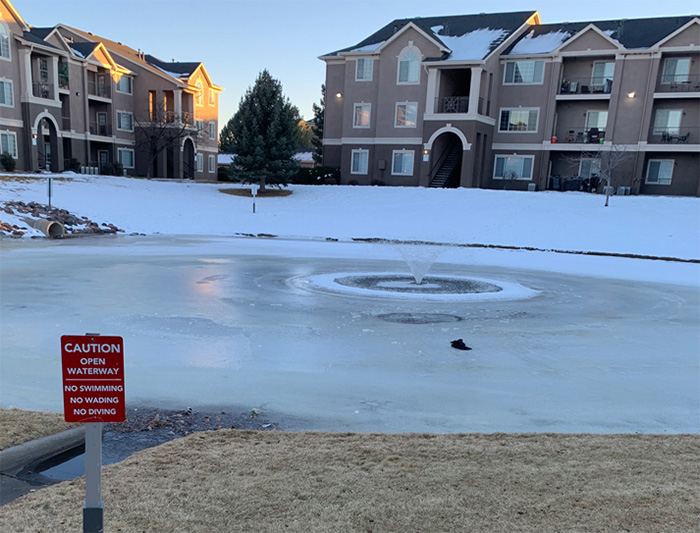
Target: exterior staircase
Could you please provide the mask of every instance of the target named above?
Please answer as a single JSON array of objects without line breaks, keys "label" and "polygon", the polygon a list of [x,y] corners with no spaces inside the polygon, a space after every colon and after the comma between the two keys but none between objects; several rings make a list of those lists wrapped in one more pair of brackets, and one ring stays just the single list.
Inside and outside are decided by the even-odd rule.
[{"label": "exterior staircase", "polygon": [[456,143],[451,146],[448,149],[447,155],[439,166],[437,170],[433,175],[429,183],[429,187],[440,188],[448,186],[451,177],[457,166],[461,160],[462,151],[460,143]]}]

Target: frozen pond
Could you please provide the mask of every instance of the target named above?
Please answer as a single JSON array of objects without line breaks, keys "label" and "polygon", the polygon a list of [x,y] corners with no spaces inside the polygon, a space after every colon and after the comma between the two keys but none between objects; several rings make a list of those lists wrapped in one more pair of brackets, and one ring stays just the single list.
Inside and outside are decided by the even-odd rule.
[{"label": "frozen pond", "polygon": [[[380,298],[307,289],[297,280],[334,273],[409,272],[399,253],[387,247],[360,244],[165,237],[79,239],[60,242],[3,243],[0,265],[0,406],[62,411],[60,335],[92,333],[124,336],[127,404],[183,408],[257,409],[291,429],[399,432],[698,432],[700,427],[699,300],[697,287],[626,280],[515,267],[512,253],[498,266],[487,266],[486,251],[453,252],[440,255],[428,275],[460,276],[519,284],[533,292],[527,298],[463,301]],[[472,351],[454,350],[449,342],[462,337]]]}]

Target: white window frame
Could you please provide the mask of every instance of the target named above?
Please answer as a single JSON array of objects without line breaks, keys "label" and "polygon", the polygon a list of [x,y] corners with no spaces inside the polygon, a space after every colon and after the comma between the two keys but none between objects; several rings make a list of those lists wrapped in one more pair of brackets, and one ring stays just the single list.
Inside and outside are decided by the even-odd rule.
[{"label": "white window frame", "polygon": [[[369,150],[365,149],[354,149],[351,151],[350,170],[351,174],[356,175],[367,175],[369,166]],[[355,168],[355,155],[360,156],[364,153],[364,168]]]},{"label": "white window frame", "polygon": [[[592,128],[597,127],[600,132],[606,132],[607,124],[609,116],[609,112],[606,110],[587,110],[586,115],[584,131],[587,133]],[[593,113],[597,113],[598,117],[595,124],[592,124],[591,118]],[[600,116],[604,114],[606,120],[602,121],[600,120]]]},{"label": "white window frame", "polygon": [[[18,159],[17,133],[7,130],[4,131],[0,131],[0,154],[6,152],[2,148],[2,137],[6,135],[6,138],[13,138],[12,146],[14,151],[7,150],[13,158]],[[9,141],[6,141],[6,144],[9,145]]]},{"label": "white window frame", "polygon": [[8,93],[7,90],[8,85],[10,87],[9,94],[10,103],[4,103],[0,102],[0,106],[7,107],[14,107],[14,85],[13,80],[8,79],[4,78],[0,78],[0,81],[3,85],[2,91],[4,100],[7,96]]},{"label": "white window frame", "polygon": [[0,21],[0,41],[0,60],[12,61],[11,46],[11,40],[9,28],[3,21]]},{"label": "white window frame", "polygon": [[[115,91],[122,94],[126,94],[133,95],[133,77],[126,75],[122,75],[115,85]],[[128,90],[121,90],[120,85],[124,79],[129,80],[128,85]]]},{"label": "white window frame", "polygon": [[208,101],[210,106],[215,106],[216,104],[216,92],[210,88],[208,92],[209,94],[209,96]]},{"label": "white window frame", "polygon": [[[533,177],[532,175],[534,171],[534,155],[503,154],[497,154],[494,158],[494,163],[493,180],[517,180],[532,181]],[[499,159],[511,159],[521,161],[521,175],[518,177],[517,175],[509,176],[498,176],[496,175]],[[524,162],[529,160],[529,170],[530,176],[524,176]],[[503,167],[504,171],[506,163],[504,161]]]},{"label": "white window frame", "polygon": [[[653,134],[657,135],[666,133],[670,135],[680,135],[680,130],[683,110],[673,109],[658,109],[655,113],[653,130]],[[661,123],[662,116],[666,119]],[[676,118],[678,120],[672,120],[672,118]]]},{"label": "white window frame", "polygon": [[[363,58],[357,58],[356,62],[355,77],[355,81],[362,82],[371,82],[373,78],[373,65],[374,59],[370,57],[366,58],[362,57]],[[361,62],[363,64],[363,68],[361,70],[360,66]],[[369,67],[365,66],[365,62],[368,62]],[[363,77],[367,75],[369,77]]]},{"label": "white window frame", "polygon": [[[544,60],[516,60],[514,61],[507,61],[504,68],[503,85],[542,85],[544,76]],[[532,81],[524,81],[523,74],[523,70],[529,75],[531,72]],[[516,81],[516,73],[519,75],[522,81]],[[512,66],[509,81],[509,66],[512,65]],[[530,63],[532,67],[530,71]],[[522,68],[527,66],[527,68]]]},{"label": "white window frame", "polygon": [[[353,116],[352,120],[353,128],[358,129],[367,129],[371,127],[371,103],[366,103],[362,102],[353,104]],[[361,115],[359,115],[362,119],[359,124],[357,120],[358,116],[357,112],[358,108],[362,109]],[[366,118],[366,125],[364,119],[365,115],[364,111],[365,107],[367,111]]]},{"label": "white window frame", "polygon": [[[416,128],[418,120],[418,102],[397,102],[395,108],[395,115],[394,128]],[[408,108],[410,106],[415,106],[415,114],[414,121],[413,125],[405,123],[403,125],[399,123],[399,109],[401,106]],[[404,112],[404,120],[407,115],[407,109]]]},{"label": "white window frame", "polygon": [[197,81],[195,85],[198,90],[196,93],[195,98],[195,105],[199,107],[203,107],[203,89],[201,81]]},{"label": "white window frame", "polygon": [[[645,177],[645,183],[652,185],[671,185],[672,181],[673,174],[673,170],[675,166],[675,160],[671,159],[649,159],[647,165],[647,171]],[[657,175],[656,181],[651,181],[649,176],[651,168],[652,163],[659,163],[659,171]],[[659,178],[659,174],[663,166],[671,167],[667,177]]]},{"label": "white window frame", "polygon": [[[121,131],[125,131],[134,132],[134,124],[133,113],[128,111],[121,111],[117,110],[117,130]],[[130,123],[131,127],[130,129],[122,127],[122,116],[130,116]]]},{"label": "white window frame", "polygon": [[203,154],[201,153],[197,153],[196,156],[196,171],[199,172],[203,172]]},{"label": "white window frame", "polygon": [[[499,128],[499,133],[514,133],[516,134],[537,133],[539,125],[539,116],[540,108],[519,108],[501,108],[499,112],[499,120],[498,124]],[[528,116],[527,127],[529,127],[530,121],[530,115],[533,111],[536,114],[535,119],[535,124],[534,129],[517,130],[515,129],[502,129],[503,119],[503,114],[508,112],[508,124],[511,124],[510,119],[512,112],[522,113],[527,112]]]},{"label": "white window frame", "polygon": [[216,122],[210,120],[209,125],[209,136],[211,140],[216,140],[217,138],[216,126]]},{"label": "white window frame", "polygon": [[600,176],[601,168],[601,163],[602,163],[600,158],[581,158],[579,161],[579,165],[578,176],[585,178],[589,178],[593,175]]},{"label": "white window frame", "polygon": [[197,137],[199,138],[203,137],[204,127],[204,121],[200,120],[196,120],[195,123],[196,128],[197,132]]},{"label": "white window frame", "polygon": [[[415,159],[415,151],[402,149],[403,150],[392,150],[392,163],[391,174],[399,176],[413,176],[413,172]],[[395,167],[396,161],[397,156],[401,156],[401,161],[402,163],[400,171],[397,172]],[[406,158],[409,157],[410,163],[410,168],[406,169]]]},{"label": "white window frame", "polygon": [[209,155],[208,158],[208,172],[213,174],[216,170],[216,159],[214,155]]},{"label": "white window frame", "polygon": [[[402,50],[398,57],[397,66],[397,85],[415,85],[420,84],[421,68],[420,69],[421,61],[421,55],[420,50],[411,44]],[[412,62],[408,64],[406,74],[406,80],[401,79],[402,70],[401,66],[404,61],[404,57],[410,53],[415,54],[416,58],[415,63],[417,64],[415,68],[411,69]]]},{"label": "white window frame", "polygon": [[[122,148],[118,148],[118,162],[121,164],[123,168],[127,169],[133,169],[135,166],[135,153],[133,149]],[[130,165],[125,164],[122,157],[122,153],[130,153],[131,163]]]},{"label": "white window frame", "polygon": [[[607,79],[614,80],[615,65],[615,61],[597,61],[593,63],[591,78],[591,86],[605,86],[606,81]],[[601,74],[597,74],[596,71],[599,67],[599,65],[603,65]],[[612,70],[611,71],[608,76],[608,70]]]},{"label": "white window frame", "polygon": [[[689,82],[691,58],[689,57],[675,57],[673,58],[666,58],[664,61],[661,80],[661,84],[666,85],[677,83]],[[681,60],[686,66],[684,72],[676,73],[678,64]],[[668,67],[671,62],[676,62],[672,73],[668,73]]]}]

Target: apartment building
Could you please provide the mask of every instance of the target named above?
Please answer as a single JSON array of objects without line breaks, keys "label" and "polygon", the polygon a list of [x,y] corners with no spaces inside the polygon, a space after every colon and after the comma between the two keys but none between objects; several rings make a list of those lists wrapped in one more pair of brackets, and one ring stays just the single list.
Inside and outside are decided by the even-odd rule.
[{"label": "apartment building", "polygon": [[617,193],[700,196],[700,19],[697,15],[553,24],[542,24],[538,11],[395,20],[354,46],[319,57],[326,63],[326,105],[324,131],[324,164],[341,168],[342,183],[446,187],[472,187],[521,190],[601,190],[608,185]]},{"label": "apartment building", "polygon": [[62,24],[49,28],[38,28],[28,25],[8,0],[0,0],[0,150],[9,153],[16,159],[18,170],[33,171],[43,170],[63,171],[70,160],[77,160],[81,166],[105,169],[119,162],[127,175],[176,178],[215,179],[218,129],[218,98],[222,88],[213,83],[202,62],[166,62],[120,43]]}]

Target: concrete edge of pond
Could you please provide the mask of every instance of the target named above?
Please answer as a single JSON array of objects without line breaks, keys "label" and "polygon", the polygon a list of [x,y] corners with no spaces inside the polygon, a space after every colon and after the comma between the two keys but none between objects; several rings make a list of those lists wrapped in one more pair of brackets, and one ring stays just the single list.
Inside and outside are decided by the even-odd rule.
[{"label": "concrete edge of pond", "polygon": [[0,451],[0,473],[7,475],[14,476],[30,465],[40,463],[83,444],[85,440],[85,428],[82,426],[44,437],[15,446]]}]

